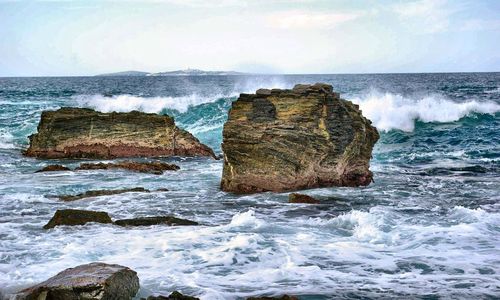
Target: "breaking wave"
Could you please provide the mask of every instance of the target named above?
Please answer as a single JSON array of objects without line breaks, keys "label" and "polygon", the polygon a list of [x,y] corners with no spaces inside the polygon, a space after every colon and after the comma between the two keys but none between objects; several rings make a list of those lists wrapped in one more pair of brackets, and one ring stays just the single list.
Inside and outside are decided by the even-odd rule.
[{"label": "breaking wave", "polygon": [[461,103],[450,100],[438,95],[431,95],[418,98],[412,98],[403,96],[399,94],[387,93],[381,93],[377,91],[372,91],[365,95],[351,98],[352,101],[359,104],[364,116],[371,120],[378,130],[387,131],[394,129],[398,129],[409,132],[414,130],[415,126],[415,121],[430,122],[454,122],[472,113],[491,114],[500,112],[500,105],[491,101],[483,102],[472,100],[466,101]]}]

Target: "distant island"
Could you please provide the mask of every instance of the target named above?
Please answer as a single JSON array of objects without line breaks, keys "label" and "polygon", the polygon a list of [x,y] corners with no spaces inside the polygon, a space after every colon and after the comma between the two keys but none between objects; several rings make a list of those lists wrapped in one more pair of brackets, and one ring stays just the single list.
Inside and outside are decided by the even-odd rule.
[{"label": "distant island", "polygon": [[127,71],[111,73],[101,74],[95,76],[196,76],[219,75],[248,75],[249,73],[240,72],[232,71],[207,71],[196,69],[184,69],[186,70],[181,70],[162,72],[153,73],[138,71]]}]

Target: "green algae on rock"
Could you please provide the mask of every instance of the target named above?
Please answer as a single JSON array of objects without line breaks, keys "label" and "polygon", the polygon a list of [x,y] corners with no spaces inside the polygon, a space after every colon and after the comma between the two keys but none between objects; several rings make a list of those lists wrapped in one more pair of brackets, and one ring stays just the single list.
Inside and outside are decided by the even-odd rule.
[{"label": "green algae on rock", "polygon": [[170,216],[156,216],[152,217],[144,217],[129,219],[123,219],[115,221],[114,224],[120,226],[126,227],[131,226],[145,226],[160,225],[177,226],[181,226],[200,225],[196,222],[192,221],[178,218]]},{"label": "green algae on rock", "polygon": [[100,223],[106,223],[104,224],[112,223],[110,216],[106,212],[72,209],[62,209],[57,211],[51,219],[43,228],[46,229],[54,228],[54,227],[62,225],[68,225],[72,226],[77,225],[84,225],[91,222]]},{"label": "green algae on rock", "polygon": [[215,157],[214,152],[207,146],[203,144],[190,133],[177,127],[172,117],[163,115],[134,111],[126,113],[104,113],[85,108],[72,108],[66,107],[55,111],[46,111],[42,113],[37,133],[30,136],[30,145],[24,154],[28,156],[43,158],[107,158],[128,157],[193,156]]},{"label": "green algae on rock", "polygon": [[229,112],[228,121],[224,124],[222,149],[224,153],[224,162],[221,188],[225,191],[240,193],[271,191],[279,192],[319,187],[340,186],[365,186],[372,182],[373,176],[369,168],[372,149],[379,137],[377,130],[362,114],[358,106],[349,101],[340,98],[339,94],[334,92],[331,85],[318,83],[313,85],[297,85],[292,89],[260,89],[254,94],[241,94],[238,100],[233,103]]}]

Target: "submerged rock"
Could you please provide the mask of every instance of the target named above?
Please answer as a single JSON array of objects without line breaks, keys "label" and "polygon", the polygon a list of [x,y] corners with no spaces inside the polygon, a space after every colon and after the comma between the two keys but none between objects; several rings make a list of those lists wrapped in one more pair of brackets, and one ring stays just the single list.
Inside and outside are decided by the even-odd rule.
[{"label": "submerged rock", "polygon": [[134,188],[127,189],[111,190],[94,190],[86,191],[86,192],[75,195],[65,195],[57,196],[60,200],[65,201],[73,201],[85,198],[102,196],[119,194],[131,192],[140,192],[149,193],[150,191],[142,187],[138,187]]},{"label": "submerged rock", "polygon": [[141,300],[199,300],[199,298],[188,296],[181,294],[180,292],[174,291],[168,296],[161,296],[163,295],[156,296],[150,296],[146,299],[147,298],[141,298]]},{"label": "submerged rock", "polygon": [[252,297],[246,299],[248,300],[299,300],[298,298],[294,296],[284,295],[283,296],[273,297],[269,297],[265,296],[261,297]]},{"label": "submerged rock", "polygon": [[114,264],[96,263],[91,263],[67,269],[39,284],[20,292],[15,299],[21,300],[97,300],[132,299],[137,293],[139,289],[139,279],[136,272],[126,267]]},{"label": "submerged rock", "polygon": [[290,194],[289,195],[289,203],[296,203],[315,204],[319,204],[320,202],[320,201],[310,196],[304,194],[292,193]]},{"label": "submerged rock", "polygon": [[223,140],[224,164],[221,185],[222,190],[240,193],[271,191],[279,192],[318,187],[339,186],[363,186],[372,182],[372,172],[368,169],[373,146],[380,136],[369,120],[363,117],[357,105],[340,98],[338,93],[333,92],[331,85],[323,84],[314,85],[297,85],[291,90],[261,90],[256,94],[241,94],[238,100],[233,103],[223,130]]},{"label": "submerged rock", "polygon": [[112,223],[110,216],[106,212],[96,211],[80,210],[72,209],[64,209],[60,210],[57,210],[51,220],[42,228],[47,229],[53,228],[60,225],[68,225],[72,226],[77,225],[83,225],[90,222],[103,223]]},{"label": "submerged rock", "polygon": [[43,158],[101,158],[134,157],[183,156],[204,156],[215,157],[214,152],[188,132],[176,126],[172,117],[135,111],[127,113],[102,113],[91,109],[81,108],[70,108],[66,107],[55,111],[46,111],[42,113],[37,133],[30,136],[30,145],[24,155]]},{"label": "submerged rock", "polygon": [[83,163],[75,169],[75,171],[82,170],[100,170],[119,169],[123,169],[143,173],[149,173],[159,175],[163,174],[164,171],[175,171],[180,169],[180,167],[174,164],[170,164],[162,162],[157,161],[153,162],[147,162],[125,161],[113,163]]},{"label": "submerged rock", "polygon": [[56,165],[49,165],[41,169],[36,171],[35,173],[44,172],[62,171],[70,171],[71,169],[62,165],[54,164]]},{"label": "submerged rock", "polygon": [[193,221],[178,218],[170,216],[156,216],[154,217],[145,217],[129,219],[124,219],[115,221],[114,224],[121,226],[145,226],[158,225],[160,224],[172,226],[191,225],[198,225],[198,223]]}]

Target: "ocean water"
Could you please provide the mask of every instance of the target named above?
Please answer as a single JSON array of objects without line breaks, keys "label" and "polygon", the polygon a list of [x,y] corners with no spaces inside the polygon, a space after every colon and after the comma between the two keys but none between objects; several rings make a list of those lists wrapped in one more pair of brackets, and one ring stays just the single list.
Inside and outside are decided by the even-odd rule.
[{"label": "ocean water", "polygon": [[[386,298],[458,299],[499,299],[500,290],[500,73],[443,74],[325,75],[160,77],[0,78],[0,291],[8,293],[44,280],[66,268],[95,261],[122,264],[137,271],[141,282],[140,296],[169,293],[175,290],[205,299],[242,299],[248,296],[293,294],[305,299],[363,299]],[[121,171],[98,171],[34,173],[39,168],[54,162],[76,167],[77,160],[45,160],[23,157],[22,150],[27,147],[29,135],[35,132],[41,111],[67,106],[91,107],[104,112],[139,110],[173,115],[179,125],[219,152],[222,128],[229,106],[241,92],[252,92],[261,87],[291,88],[295,83],[329,82],[343,97],[359,104],[363,112],[382,133],[375,147],[371,164],[375,182],[364,188],[326,188],[303,191],[322,200],[320,205],[287,204],[287,193],[266,193],[240,196],[219,191],[222,162],[209,159],[168,158],[162,160],[178,164],[182,170],[161,175],[140,174]],[[171,215],[198,221],[202,227],[159,227],[123,228],[100,224],[42,230],[43,226],[60,207],[107,211],[114,219],[144,216]],[[167,193],[131,193],[85,199],[69,203],[61,203],[50,196],[60,194],[76,194],[92,189],[120,189],[140,186],[148,189],[169,188]]]}]

